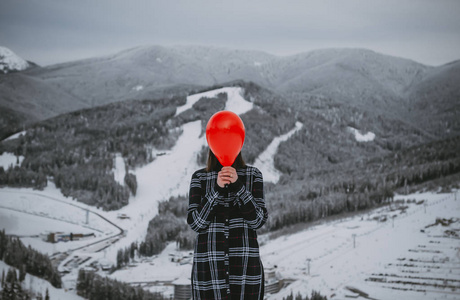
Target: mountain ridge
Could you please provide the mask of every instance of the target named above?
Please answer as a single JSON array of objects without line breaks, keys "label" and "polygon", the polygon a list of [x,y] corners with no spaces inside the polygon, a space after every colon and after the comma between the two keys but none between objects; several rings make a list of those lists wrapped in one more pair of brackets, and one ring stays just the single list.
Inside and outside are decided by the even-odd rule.
[{"label": "mountain ridge", "polygon": [[[0,106],[15,109],[7,105],[8,98],[17,98],[18,105],[27,104],[26,98],[34,98],[35,108],[46,110],[50,101],[55,101],[56,105],[65,109],[69,102],[80,107],[69,106],[67,111],[89,107],[93,107],[119,101],[138,99],[151,99],[155,97],[173,97],[176,86],[181,92],[189,93],[194,90],[237,80],[252,82],[281,94],[288,100],[291,93],[328,98],[337,102],[369,110],[378,110],[384,113],[395,114],[404,119],[411,119],[412,108],[418,105],[418,95],[423,92],[423,82],[431,78],[429,82],[448,80],[447,73],[452,69],[455,74],[459,74],[460,70],[448,66],[457,66],[456,62],[438,67],[430,67],[407,59],[381,54],[370,50],[358,48],[333,48],[316,50],[289,56],[276,56],[260,51],[255,51],[203,46],[181,46],[167,47],[154,45],[134,47],[115,54],[43,67],[37,67],[20,72],[24,78],[16,76],[11,83],[0,85]],[[35,79],[44,85],[41,89],[52,91],[47,94],[60,96],[50,96],[24,91],[24,96],[19,97],[12,87],[16,81],[25,81],[24,77]],[[460,93],[452,84],[444,91],[432,92],[428,99],[443,97],[441,104],[449,108]],[[29,113],[32,120],[44,118],[33,116],[35,109]],[[57,113],[51,111],[46,117],[53,117]],[[422,108],[418,114],[430,112]],[[9,78],[15,74],[6,74]]]}]

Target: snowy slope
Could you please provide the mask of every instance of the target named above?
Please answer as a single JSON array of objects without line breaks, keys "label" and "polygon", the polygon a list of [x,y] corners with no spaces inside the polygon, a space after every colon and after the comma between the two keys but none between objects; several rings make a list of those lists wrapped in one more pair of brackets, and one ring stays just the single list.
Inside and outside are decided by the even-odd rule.
[{"label": "snowy slope", "polygon": [[29,63],[20,57],[15,54],[14,52],[9,49],[5,47],[0,46],[0,72],[7,73],[13,71],[21,71],[26,69],[29,67]]},{"label": "snowy slope", "polygon": [[273,140],[263,152],[259,156],[254,162],[254,166],[258,168],[262,172],[264,181],[275,183],[277,183],[282,173],[275,168],[274,163],[274,157],[277,151],[278,147],[280,143],[287,140],[296,132],[302,128],[303,124],[299,122],[296,122],[295,128],[283,135],[275,138]]},{"label": "snowy slope", "polygon": [[[424,269],[412,270],[415,283],[430,282],[430,277],[445,278],[451,277],[458,282],[460,273],[457,267],[460,262],[458,254],[458,239],[448,239],[441,235],[437,237],[421,232],[426,226],[435,222],[436,218],[457,218],[460,214],[460,202],[454,194],[441,194],[425,193],[405,196],[397,196],[395,200],[400,199],[413,200],[425,200],[425,204],[406,203],[409,207],[404,213],[400,210],[389,211],[388,207],[374,210],[367,215],[363,215],[319,225],[289,236],[285,236],[271,241],[261,249],[262,260],[271,265],[277,265],[278,272],[283,276],[295,280],[287,289],[269,298],[274,300],[286,296],[292,291],[310,295],[312,290],[317,290],[329,298],[342,299],[355,294],[346,289],[347,286],[356,288],[368,294],[374,299],[434,299],[441,296],[445,299],[458,299],[458,295],[447,288],[437,288],[414,285],[402,285],[390,284],[392,275],[382,278],[383,284],[366,281],[376,273],[393,274],[394,278],[408,276],[401,267],[395,269],[392,265],[402,259],[409,260],[420,256],[414,249],[426,249],[424,260],[435,263],[445,256],[450,265],[437,274],[425,273]],[[387,217],[387,222],[379,222],[372,217]],[[443,242],[438,246],[431,246],[435,240]],[[460,230],[458,219],[453,229]],[[430,290],[426,293],[413,291],[415,290]],[[353,244],[353,235],[355,235],[355,248]],[[407,293],[399,288],[407,288]],[[310,274],[307,268],[310,264]],[[394,223],[390,220],[394,216]]]},{"label": "snowy slope", "polygon": [[236,87],[227,87],[223,88],[201,93],[188,96],[187,99],[186,104],[177,108],[176,111],[176,116],[185,111],[193,107],[194,104],[204,97],[207,98],[212,98],[217,96],[218,94],[225,93],[227,94],[228,100],[226,104],[225,110],[228,110],[240,115],[252,109],[254,104],[246,100],[242,96],[242,88]]},{"label": "snowy slope", "polygon": [[[52,299],[61,300],[82,300],[85,298],[78,296],[72,291],[67,291],[63,289],[58,289],[54,287],[47,281],[32,275],[27,274],[23,283],[23,288],[34,293],[42,295],[44,300],[47,289],[51,300]],[[0,261],[0,272],[1,274],[4,270],[5,274],[6,274],[10,267],[10,266],[6,264],[2,261]],[[19,274],[18,270],[15,271]]]},{"label": "snowy slope", "polygon": [[[397,196],[395,200],[404,199],[408,208],[403,211],[402,206],[392,212],[386,207],[336,221],[325,222],[319,225],[314,225],[303,231],[271,240],[266,235],[258,237],[262,242],[261,255],[266,271],[275,267],[277,277],[291,283],[277,294],[268,295],[267,300],[277,300],[292,294],[311,295],[311,291],[315,290],[331,299],[344,299],[348,298],[389,300],[398,299],[416,300],[421,299],[458,299],[458,293],[442,286],[452,283],[459,288],[460,273],[457,267],[460,263],[458,252],[458,239],[445,237],[442,226],[435,227],[427,234],[420,231],[440,217],[457,219],[450,229],[460,231],[460,224],[457,217],[460,213],[460,193],[457,192],[458,201],[453,194],[422,193],[403,196]],[[161,283],[190,279],[191,269],[190,252],[176,250],[175,243],[171,243],[161,254],[148,261],[114,273],[111,277],[125,282],[152,284],[151,291],[160,290],[165,287]],[[434,266],[412,270],[395,266],[398,261],[411,259],[428,261]],[[391,284],[392,278],[407,276],[407,272],[412,272],[414,285]],[[383,283],[368,281],[375,277],[374,273],[391,274],[382,277]],[[424,286],[432,283],[432,278],[440,278],[438,287]],[[360,297],[356,290],[368,294],[370,298]],[[427,205],[414,203],[414,199],[418,201],[424,200]],[[180,259],[175,262],[170,261],[172,257]],[[355,248],[353,244],[353,235],[355,235]],[[390,218],[395,215],[393,224]],[[437,241],[442,243],[432,245]],[[386,217],[387,222],[381,221]],[[425,252],[419,254],[420,249]]]},{"label": "snowy slope", "polygon": [[[151,163],[134,171],[137,178],[138,188],[136,196],[131,199],[129,205],[117,211],[110,212],[106,214],[114,220],[118,214],[125,214],[131,218],[124,221],[123,226],[128,232],[127,236],[114,246],[107,250],[107,257],[111,257],[115,262],[116,251],[122,247],[127,247],[133,242],[139,242],[144,241],[149,222],[158,212],[158,202],[167,200],[172,196],[187,195],[189,187],[190,179],[194,171],[200,168],[196,160],[197,155],[206,144],[205,136],[201,136],[202,129],[201,121],[195,121],[182,125],[182,133],[174,147],[164,155],[159,156]],[[227,93],[228,97],[226,108],[238,114],[242,114],[251,109],[253,104],[241,98],[241,88],[235,87],[215,90],[187,97],[186,105],[178,108],[179,113],[188,109],[202,97],[211,98],[220,93]]]},{"label": "snowy slope", "polygon": [[[60,265],[74,266],[70,273],[63,278],[63,286],[70,287],[75,285],[77,274],[77,269],[98,260],[103,260],[109,264],[115,264],[118,250],[128,246],[133,242],[140,242],[144,240],[149,221],[158,213],[158,202],[167,201],[171,196],[184,195],[188,193],[189,183],[192,173],[200,167],[196,161],[196,156],[206,144],[205,137],[201,135],[202,130],[200,121],[195,121],[183,125],[180,129],[182,133],[176,144],[171,150],[166,152],[162,151],[152,163],[132,171],[136,174],[138,185],[137,194],[130,199],[130,204],[117,211],[108,212],[76,202],[63,196],[50,182],[43,192],[26,189],[16,189],[8,188],[0,189],[0,215],[2,220],[0,224],[8,233],[23,236],[23,242],[49,254],[65,251],[69,252]],[[185,110],[202,97],[212,98],[216,94],[223,92],[227,93],[226,109],[231,110],[240,115],[252,109],[253,104],[242,98],[242,90],[238,87],[231,87],[212,91],[188,97],[186,105],[178,111]],[[49,244],[42,241],[36,236],[47,231],[57,230],[74,231],[82,233],[93,232],[97,235],[93,240],[68,243]],[[116,156],[115,161],[114,173],[117,181],[122,182],[125,170],[124,163],[121,156]],[[124,229],[123,235],[119,236],[118,230],[108,220]],[[86,209],[90,212],[89,224],[86,224]],[[19,226],[22,220],[28,220],[29,226]],[[5,163],[8,164],[13,158],[5,156]],[[95,243],[95,245],[78,249],[88,243]],[[128,218],[119,219],[122,214]],[[161,273],[160,277],[165,277],[165,273]],[[60,270],[70,270],[65,267]],[[103,216],[107,221],[98,217]]]},{"label": "snowy slope", "polygon": [[[451,218],[460,214],[460,202],[452,195],[427,193],[404,196],[397,196],[396,200],[403,199],[408,208],[390,211],[386,208],[374,210],[370,213],[313,226],[301,232],[270,240],[268,236],[261,236],[261,256],[266,267],[276,267],[278,276],[283,279],[288,279],[293,282],[278,294],[270,296],[269,299],[280,299],[292,292],[307,295],[314,289],[331,298],[338,299],[357,295],[344,287],[349,286],[360,290],[377,299],[433,299],[439,295],[449,299],[455,299],[450,292],[433,289],[424,294],[413,291],[405,292],[393,289],[401,287],[389,281],[404,275],[404,271],[393,266],[400,259],[421,259],[421,255],[427,255],[423,260],[438,260],[447,256],[447,267],[437,271],[440,277],[450,276],[458,282],[460,275],[454,266],[460,263],[457,252],[458,240],[439,237],[444,232],[435,226],[425,233],[419,231],[435,221],[437,217]],[[172,196],[187,194],[192,173],[200,167],[196,161],[196,155],[206,143],[199,120],[182,125],[182,133],[174,147],[166,153],[162,152],[152,163],[134,170],[138,183],[138,191],[136,197],[131,197],[129,205],[117,211],[107,212],[79,203],[65,197],[51,184],[43,190],[0,188],[0,227],[6,228],[7,233],[34,235],[49,228],[62,228],[68,230],[90,230],[96,233],[95,242],[109,236],[107,241],[79,249],[86,241],[50,245],[32,237],[23,237],[23,241],[44,252],[68,251],[68,255],[62,260],[60,271],[66,263],[71,272],[63,278],[65,287],[74,287],[78,268],[99,260],[115,264],[118,249],[126,247],[135,241],[140,242],[144,240],[149,221],[158,213],[158,202],[167,200]],[[175,279],[188,280],[191,269],[189,253],[175,250],[175,244],[171,243],[161,254],[129,268],[115,272],[111,277],[131,283],[148,282],[153,286],[148,289],[165,288],[156,281],[172,283]],[[177,111],[181,112],[191,107],[202,97],[211,98],[221,92],[228,93],[226,108],[241,114],[252,108],[252,104],[242,98],[241,88],[224,88],[188,97],[185,105]],[[294,129],[276,138],[256,160],[256,166],[262,170],[266,181],[276,182],[279,175],[273,165],[273,157],[279,144],[300,129],[303,124],[297,123]],[[121,157],[117,157],[114,171],[121,182],[124,172],[124,163]],[[392,276],[384,276],[391,288],[369,279],[382,277],[373,273],[388,273]],[[429,243],[440,239],[443,244],[440,250]],[[91,219],[87,226],[84,212],[87,208],[91,213]],[[120,237],[117,228],[107,221],[115,223],[124,229],[124,234]],[[426,200],[427,205],[417,204],[407,199]],[[422,273],[416,281],[423,284],[426,280]],[[426,250],[442,252],[420,252],[420,246],[425,246]],[[181,262],[171,262],[171,256],[181,258]],[[129,219],[119,219],[119,215],[126,215]],[[24,222],[30,222],[31,226],[20,226]],[[455,232],[459,226],[456,222],[452,228]],[[357,238],[353,249],[353,234]],[[392,215],[396,215],[393,228]],[[387,222],[378,222],[385,218]]]}]

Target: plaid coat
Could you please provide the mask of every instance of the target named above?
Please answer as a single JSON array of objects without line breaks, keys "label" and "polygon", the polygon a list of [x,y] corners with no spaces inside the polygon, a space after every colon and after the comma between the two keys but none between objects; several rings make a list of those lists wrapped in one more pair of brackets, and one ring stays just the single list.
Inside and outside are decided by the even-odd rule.
[{"label": "plaid coat", "polygon": [[263,299],[264,289],[264,272],[259,253],[256,230],[266,222],[268,214],[265,206],[263,188],[263,180],[261,172],[255,167],[247,166],[237,170],[238,180],[226,189],[220,188],[217,184],[217,171],[208,172],[204,169],[199,170],[194,173],[191,180],[187,221],[191,228],[198,233],[196,239],[192,275],[192,291],[193,299]]}]

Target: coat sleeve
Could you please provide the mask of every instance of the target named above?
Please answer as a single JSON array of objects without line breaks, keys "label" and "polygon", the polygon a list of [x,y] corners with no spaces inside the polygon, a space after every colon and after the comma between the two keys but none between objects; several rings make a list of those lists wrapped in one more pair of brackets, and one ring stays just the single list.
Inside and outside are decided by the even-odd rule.
[{"label": "coat sleeve", "polygon": [[236,194],[238,199],[237,203],[244,218],[247,222],[250,228],[254,229],[258,229],[263,226],[266,222],[268,218],[268,212],[266,208],[264,197],[263,184],[263,180],[262,173],[256,168],[254,168],[254,173],[252,178],[253,182],[252,187],[252,191],[248,190],[242,182],[239,180],[229,186]]},{"label": "coat sleeve", "polygon": [[201,186],[201,182],[196,171],[192,176],[190,187],[189,196],[189,204],[187,218],[187,223],[190,225],[191,229],[197,232],[200,232],[207,229],[213,217],[213,209],[218,203],[218,198],[222,196],[216,191],[212,190],[208,193],[205,193]]}]

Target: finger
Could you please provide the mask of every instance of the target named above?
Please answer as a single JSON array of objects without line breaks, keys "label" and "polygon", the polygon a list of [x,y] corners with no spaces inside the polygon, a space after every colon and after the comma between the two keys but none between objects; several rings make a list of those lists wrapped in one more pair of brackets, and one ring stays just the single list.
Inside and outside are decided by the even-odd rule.
[{"label": "finger", "polygon": [[219,180],[229,182],[232,177],[231,178],[230,174],[220,173],[218,176],[218,178]]},{"label": "finger", "polygon": [[222,171],[220,173],[219,171],[219,176],[224,177],[230,177],[232,174],[230,172]]},{"label": "finger", "polygon": [[225,171],[221,171],[221,176],[226,177],[232,177],[234,176],[231,172]]},{"label": "finger", "polygon": [[225,171],[232,172],[236,171],[233,167],[229,166],[225,166],[227,167],[222,167],[222,169],[220,170]]}]

